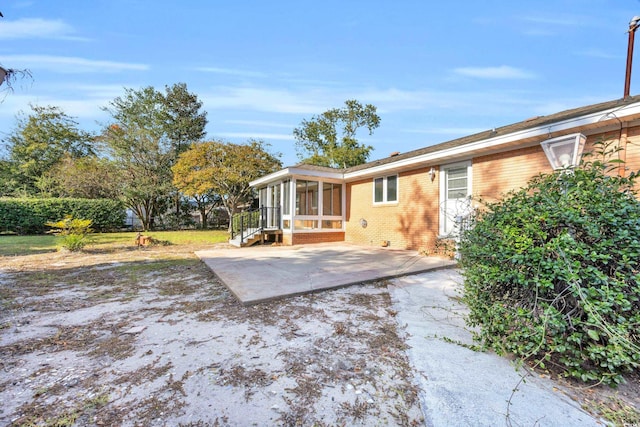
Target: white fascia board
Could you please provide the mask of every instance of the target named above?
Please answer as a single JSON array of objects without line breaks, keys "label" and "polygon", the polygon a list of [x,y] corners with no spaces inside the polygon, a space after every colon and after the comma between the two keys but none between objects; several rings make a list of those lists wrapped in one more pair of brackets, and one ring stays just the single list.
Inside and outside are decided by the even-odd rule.
[{"label": "white fascia board", "polygon": [[593,124],[601,121],[618,119],[640,113],[640,102],[622,108],[618,107],[608,109],[582,116],[569,119],[555,123],[528,129],[451,148],[409,158],[344,174],[344,179],[349,180],[384,173],[391,170],[409,169],[414,166],[426,163],[437,164],[439,160],[444,159],[448,162],[455,161],[451,158],[467,159],[472,157],[474,152],[489,149],[520,140],[541,136],[546,136],[553,132],[559,132]]},{"label": "white fascia board", "polygon": [[300,176],[316,178],[324,178],[342,180],[344,177],[344,173],[337,171],[327,171],[313,170],[301,168],[286,168],[281,170],[259,178],[249,183],[250,187],[254,187],[265,184],[281,180],[288,177]]},{"label": "white fascia board", "polygon": [[289,175],[290,168],[286,168],[281,170],[261,177],[255,180],[249,182],[249,187],[255,187],[264,184],[279,180]]}]

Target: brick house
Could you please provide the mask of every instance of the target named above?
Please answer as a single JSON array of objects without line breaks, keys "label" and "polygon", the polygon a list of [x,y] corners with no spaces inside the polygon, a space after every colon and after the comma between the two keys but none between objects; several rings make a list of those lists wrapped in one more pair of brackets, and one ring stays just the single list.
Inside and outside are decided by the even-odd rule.
[{"label": "brick house", "polygon": [[626,162],[619,172],[640,169],[640,95],[573,109],[524,121],[405,153],[395,153],[389,157],[346,169],[337,169],[299,164],[254,180],[250,185],[258,190],[260,206],[264,207],[262,223],[270,230],[282,236],[283,243],[290,245],[321,242],[343,241],[361,245],[385,245],[398,249],[430,250],[439,238],[446,238],[455,234],[456,224],[469,211],[469,196],[495,200],[507,191],[524,186],[533,175],[553,170],[540,144],[550,139],[585,139],[584,152],[590,152],[595,141],[613,141],[623,149],[618,155]]}]

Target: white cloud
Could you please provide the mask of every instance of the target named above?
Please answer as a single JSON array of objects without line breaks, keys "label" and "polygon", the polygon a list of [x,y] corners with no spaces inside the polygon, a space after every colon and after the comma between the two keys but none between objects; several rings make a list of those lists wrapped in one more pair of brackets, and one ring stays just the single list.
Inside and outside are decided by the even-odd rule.
[{"label": "white cloud", "polygon": [[243,138],[248,139],[252,138],[256,139],[273,140],[295,140],[292,134],[265,133],[238,132],[223,132],[221,133],[216,133],[216,135],[220,137],[231,138]]},{"label": "white cloud", "polygon": [[253,126],[275,128],[283,128],[292,129],[296,126],[289,124],[277,123],[266,121],[250,120],[230,119],[223,122],[229,124],[236,124],[240,125]]},{"label": "white cloud", "polygon": [[71,35],[75,32],[72,27],[61,20],[49,20],[38,18],[26,18],[13,21],[4,21],[0,27],[0,39],[22,39],[39,38],[62,39],[87,40]]},{"label": "white cloud", "polygon": [[526,16],[519,19],[530,23],[554,26],[574,27],[579,26],[591,25],[591,19],[585,16],[556,16],[552,17],[548,16]]},{"label": "white cloud", "polygon": [[[203,102],[205,110],[244,110],[256,112],[266,112],[276,114],[291,114],[310,118],[332,108],[342,107],[346,99],[356,99],[363,103],[370,103],[376,106],[378,113],[382,115],[404,111],[458,110],[463,109],[483,115],[507,111],[516,106],[527,106],[532,102],[518,94],[503,92],[438,91],[425,89],[407,90],[395,88],[356,88],[350,91],[344,89],[334,90],[325,87],[303,88],[289,88],[285,89],[264,87],[220,86],[208,91],[199,91],[199,97]],[[240,124],[264,126],[264,123],[245,122],[241,121],[235,124]]]},{"label": "white cloud", "polygon": [[558,98],[553,100],[541,101],[535,104],[532,110],[535,114],[543,116],[578,107],[597,103],[607,99],[606,97],[590,96],[581,96],[583,97],[563,98]]},{"label": "white cloud", "polygon": [[136,85],[120,84],[63,84],[61,85],[57,85],[56,89],[63,92],[76,91],[81,91],[84,97],[99,98],[101,99],[110,100],[123,95],[125,87],[132,87]]},{"label": "white cloud", "polygon": [[46,55],[9,55],[1,57],[6,64],[11,64],[12,68],[42,69],[62,73],[110,73],[126,71],[141,71],[148,70],[149,66],[145,64],[129,63],[99,60],[93,60],[84,58]]},{"label": "white cloud", "polygon": [[234,69],[215,67],[196,67],[195,70],[197,71],[210,73],[230,75],[241,77],[267,77],[266,73],[258,71],[254,71]]},{"label": "white cloud", "polygon": [[226,87],[214,87],[212,92],[201,94],[205,109],[227,109],[231,108],[240,109],[247,108],[251,110],[278,113],[305,114],[320,114],[332,105],[332,96],[321,90],[304,90],[299,92],[283,89],[258,88],[254,87]]},{"label": "white cloud", "polygon": [[465,67],[457,68],[453,70],[455,74],[468,77],[487,79],[530,79],[535,77],[535,75],[525,70],[509,66],[503,65],[502,66],[490,67]]},{"label": "white cloud", "polygon": [[588,50],[577,51],[576,54],[582,56],[605,59],[618,59],[622,57],[621,55],[610,53],[612,52],[599,49],[586,49]]},{"label": "white cloud", "polygon": [[449,127],[445,128],[439,127],[433,127],[435,128],[423,129],[400,129],[401,132],[417,134],[450,135],[470,135],[482,132],[488,130],[485,128],[475,128],[463,127],[459,128],[455,127]]},{"label": "white cloud", "polygon": [[[94,98],[90,98],[82,99],[78,98],[74,99],[66,99],[53,96],[40,96],[36,98],[15,93],[10,93],[3,100],[3,107],[0,111],[0,118],[5,118],[4,123],[11,122],[11,118],[15,117],[20,111],[29,114],[31,110],[30,105],[37,105],[46,106],[48,105],[60,107],[64,112],[70,116],[83,120],[82,127],[88,129],[94,127],[93,121],[101,118],[105,118],[106,114],[100,108],[102,104]],[[0,129],[0,131],[8,131],[12,125],[5,124],[6,129]]]}]

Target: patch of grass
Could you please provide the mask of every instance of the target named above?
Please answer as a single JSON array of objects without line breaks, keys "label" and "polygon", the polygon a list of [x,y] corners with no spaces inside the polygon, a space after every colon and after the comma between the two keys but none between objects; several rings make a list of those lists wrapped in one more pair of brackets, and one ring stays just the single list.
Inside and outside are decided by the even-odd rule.
[{"label": "patch of grass", "polygon": [[0,256],[10,256],[27,255],[40,253],[53,252],[57,251],[57,247],[59,240],[59,236],[47,235],[26,236],[10,235],[0,235]]},{"label": "patch of grass", "polygon": [[[150,236],[159,241],[165,241],[172,245],[203,244],[209,244],[222,243],[227,241],[229,237],[227,231],[215,230],[187,230],[185,231],[149,231],[144,233],[144,235]],[[134,244],[137,234],[136,232],[121,232],[117,233],[96,233],[91,235],[93,245],[126,244]]]},{"label": "patch of grass", "polygon": [[[59,236],[45,235],[19,236],[15,235],[0,235],[0,256],[12,256],[29,255],[56,251],[60,241]],[[207,244],[225,243],[229,237],[227,231],[215,230],[189,230],[187,231],[161,231],[144,233],[160,241],[165,241],[172,245]],[[116,233],[94,233],[89,235],[89,247],[103,247],[113,245],[135,245],[136,232],[120,232]]]}]

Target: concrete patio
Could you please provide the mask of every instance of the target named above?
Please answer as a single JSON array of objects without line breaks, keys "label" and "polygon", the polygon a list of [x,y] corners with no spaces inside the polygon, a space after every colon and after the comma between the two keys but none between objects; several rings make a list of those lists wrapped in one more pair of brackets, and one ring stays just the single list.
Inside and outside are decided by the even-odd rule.
[{"label": "concrete patio", "polygon": [[410,251],[376,247],[365,247],[341,243],[321,243],[296,246],[262,246],[239,249],[214,249],[195,252],[196,254],[216,275],[244,305],[248,305],[281,298],[356,284],[420,273],[455,266],[455,261],[440,257],[427,257],[415,251]]}]

